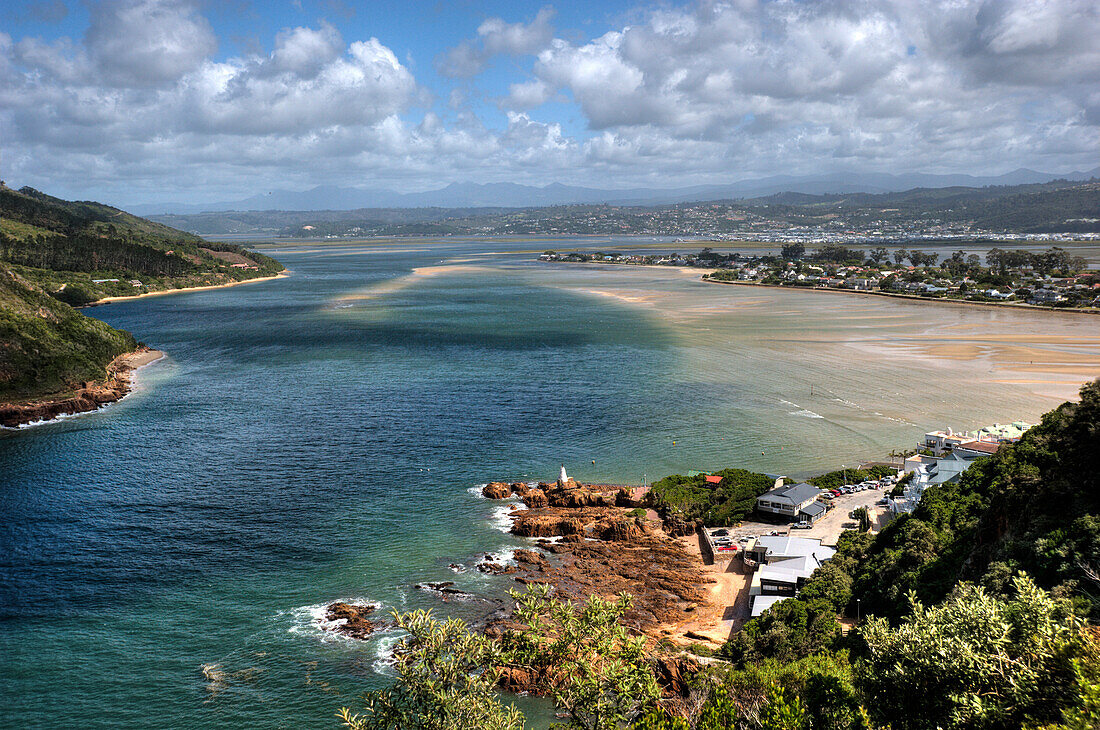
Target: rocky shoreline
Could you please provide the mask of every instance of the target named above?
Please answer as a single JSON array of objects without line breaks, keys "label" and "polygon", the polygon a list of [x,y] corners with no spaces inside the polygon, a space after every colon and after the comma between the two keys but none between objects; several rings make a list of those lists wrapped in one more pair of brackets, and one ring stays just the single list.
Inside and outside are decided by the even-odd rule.
[{"label": "rocky shoreline", "polygon": [[106,367],[106,376],[103,381],[85,381],[71,395],[63,398],[44,399],[15,403],[0,403],[0,426],[13,428],[28,424],[52,420],[60,416],[89,412],[120,400],[132,390],[133,370],[162,358],[165,353],[146,347],[142,347],[134,351],[118,356]]},{"label": "rocky shoreline", "polygon": [[[697,641],[714,642],[711,637],[697,635],[690,627],[715,609],[709,596],[715,581],[689,547],[695,524],[662,521],[646,511],[628,488],[602,485],[584,485],[571,480],[539,484],[491,482],[481,490],[484,497],[496,500],[520,498],[511,514],[513,534],[534,539],[531,549],[515,549],[512,562],[492,554],[484,554],[468,566],[486,574],[510,576],[518,586],[548,583],[559,597],[580,602],[595,594],[611,599],[624,592],[634,596],[632,607],[624,617],[623,624],[646,638],[651,647],[654,672],[667,697],[688,697],[691,678],[701,667],[696,658],[681,652],[683,647]],[[393,627],[391,622],[379,619],[376,605],[338,602],[326,606],[321,628],[353,639],[367,639],[377,631]],[[413,588],[434,594],[442,600],[485,600],[490,606],[481,629],[487,636],[500,639],[508,630],[522,630],[522,626],[514,622],[506,600],[481,598],[455,588],[452,581],[416,584]],[[505,666],[498,684],[505,692],[538,694],[541,684],[530,668]],[[450,564],[452,571],[465,572],[466,565]]]},{"label": "rocky shoreline", "polygon": [[[707,604],[707,586],[715,581],[705,573],[698,559],[657,520],[647,518],[628,489],[579,484],[573,480],[551,484],[541,482],[536,489],[522,483],[491,482],[483,490],[483,495],[497,500],[519,495],[524,504],[511,513],[513,535],[536,538],[536,549],[515,551],[514,581],[521,584],[540,583],[551,584],[559,595],[580,602],[594,593],[610,599],[624,591],[634,596],[634,604],[625,617],[628,626],[656,641],[677,634],[680,627],[694,618],[696,610]],[[496,636],[509,627],[507,619],[492,622],[486,632]]]}]

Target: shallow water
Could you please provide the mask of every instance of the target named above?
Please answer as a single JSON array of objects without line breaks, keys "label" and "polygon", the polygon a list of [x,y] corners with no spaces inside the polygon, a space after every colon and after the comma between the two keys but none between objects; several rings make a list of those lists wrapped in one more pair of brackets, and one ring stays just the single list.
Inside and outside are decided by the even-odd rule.
[{"label": "shallow water", "polygon": [[[1089,373],[1100,373],[1100,319],[702,284],[692,272],[540,264],[532,261],[531,242],[450,241],[280,247],[275,254],[295,272],[290,278],[228,289],[113,304],[88,311],[170,355],[140,372],[136,393],[101,412],[0,436],[0,660],[5,681],[0,724],[15,727],[333,727],[335,710],[387,681],[380,660],[393,635],[358,644],[322,633],[314,617],[320,604],[359,597],[398,609],[423,607],[476,619],[496,607],[509,582],[447,567],[523,544],[503,533],[499,506],[471,495],[471,488],[490,479],[553,479],[562,461],[580,479],[632,484],[678,471],[734,466],[804,475],[911,445],[927,428],[1036,418]],[[485,599],[445,605],[413,584],[450,579]],[[1022,349],[1006,339],[1023,331],[1037,336]]]}]

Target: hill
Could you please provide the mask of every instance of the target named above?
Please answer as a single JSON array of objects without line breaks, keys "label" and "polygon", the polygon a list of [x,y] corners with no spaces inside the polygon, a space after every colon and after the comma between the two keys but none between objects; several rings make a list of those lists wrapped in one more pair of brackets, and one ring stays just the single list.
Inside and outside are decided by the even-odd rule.
[{"label": "hill", "polygon": [[106,365],[119,355],[134,350],[138,345],[130,333],[115,329],[100,321],[83,315],[0,263],[0,402],[17,401],[35,397],[65,395],[77,383],[103,378]]},{"label": "hill", "polygon": [[284,268],[273,259],[232,244],[211,243],[195,236],[99,203],[63,201],[27,187],[17,191],[0,186],[0,207],[4,211],[0,226],[0,260],[25,279],[67,303],[81,306],[109,296],[124,296],[186,287],[220,285],[279,273]]},{"label": "hill", "polygon": [[[99,203],[65,201],[26,187],[18,191],[0,185],[0,350],[0,406],[33,400],[66,401],[87,382],[114,380],[107,367],[119,356],[139,348],[134,336],[72,309],[111,296],[124,296],[196,286],[221,285],[276,274],[285,267],[272,259],[239,246],[207,243],[201,238]],[[60,405],[54,412],[71,412]]]},{"label": "hill", "polygon": [[1076,171],[1059,175],[1023,169],[996,176],[976,176],[961,174],[894,174],[845,171],[803,176],[777,175],[722,184],[706,184],[675,188],[602,189],[552,183],[542,186],[494,182],[484,183],[454,182],[438,189],[402,194],[393,190],[323,185],[304,191],[274,190],[244,199],[196,204],[167,202],[134,206],[142,215],[186,215],[205,212],[234,211],[338,211],[391,208],[476,208],[493,207],[526,208],[568,205],[598,204],[655,206],[689,202],[751,198],[786,192],[816,194],[893,192],[921,188],[1004,186],[1043,183],[1056,179],[1083,180],[1100,175],[1100,167],[1089,171]]},{"label": "hill", "polygon": [[306,238],[411,235],[648,234],[690,236],[781,234],[788,231],[881,236],[885,229],[903,240],[921,232],[983,235],[998,233],[1088,233],[1100,227],[1100,182],[1056,180],[1015,185],[924,187],[885,193],[816,193],[789,190],[755,198],[718,197],[718,193],[700,201],[663,204],[628,202],[608,204],[576,203],[508,208],[499,200],[496,207],[361,208],[352,210],[233,212],[155,216],[158,221],[201,233],[257,233]]}]

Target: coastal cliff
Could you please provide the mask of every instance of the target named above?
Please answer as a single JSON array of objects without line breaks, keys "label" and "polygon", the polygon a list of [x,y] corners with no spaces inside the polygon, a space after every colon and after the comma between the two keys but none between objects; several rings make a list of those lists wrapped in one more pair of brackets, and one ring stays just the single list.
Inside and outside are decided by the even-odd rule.
[{"label": "coastal cliff", "polygon": [[152,222],[99,203],[65,201],[26,187],[16,192],[0,183],[0,200],[4,214],[0,222],[0,425],[11,427],[93,410],[124,397],[131,389],[131,370],[158,356],[128,333],[73,309],[98,302],[192,288],[225,286],[282,275],[285,270],[277,261],[238,246],[207,242],[196,236]]},{"label": "coastal cliff", "polygon": [[104,378],[96,381],[84,381],[69,394],[54,397],[7,403],[0,402],[0,426],[12,428],[27,424],[51,420],[62,415],[70,415],[97,410],[105,405],[119,401],[132,390],[133,370],[163,357],[163,352],[142,346],[131,352],[118,356],[107,366]]}]

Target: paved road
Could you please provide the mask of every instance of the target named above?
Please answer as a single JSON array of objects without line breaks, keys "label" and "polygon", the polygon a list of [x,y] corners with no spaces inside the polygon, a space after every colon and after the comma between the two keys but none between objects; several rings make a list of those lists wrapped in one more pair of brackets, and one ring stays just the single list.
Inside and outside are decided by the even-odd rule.
[{"label": "paved road", "polygon": [[885,508],[876,504],[889,490],[868,490],[847,495],[843,495],[833,500],[834,506],[812,529],[792,529],[790,535],[821,539],[823,544],[835,546],[843,529],[855,529],[856,522],[847,515],[859,507],[867,507],[871,517],[874,529],[880,529],[888,520],[889,515]]}]

